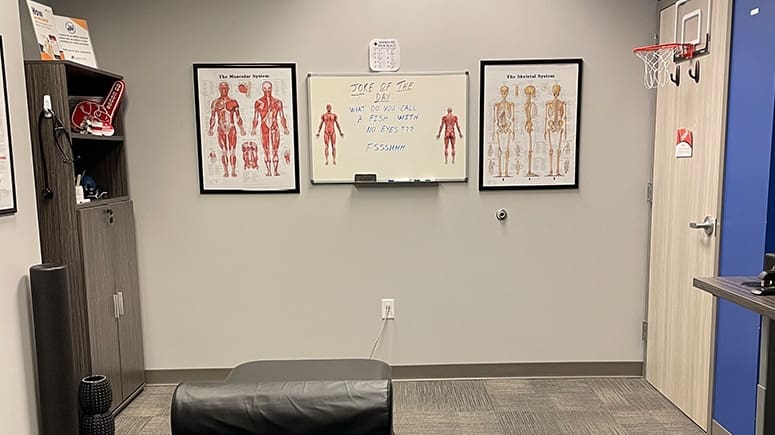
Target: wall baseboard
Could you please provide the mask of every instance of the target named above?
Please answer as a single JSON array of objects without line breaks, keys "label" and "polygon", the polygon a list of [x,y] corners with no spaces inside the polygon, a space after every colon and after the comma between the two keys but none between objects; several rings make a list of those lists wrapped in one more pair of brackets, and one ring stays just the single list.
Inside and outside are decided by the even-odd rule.
[{"label": "wall baseboard", "polygon": [[[621,362],[578,362],[522,363],[460,364],[428,365],[404,365],[392,366],[392,377],[397,380],[404,379],[435,379],[480,378],[531,377],[638,377],[642,376],[643,362],[637,361],[623,361]],[[227,368],[212,368],[208,369],[180,369],[146,370],[146,384],[173,384],[183,382],[214,382],[223,381],[231,369]]]},{"label": "wall baseboard", "polygon": [[152,385],[155,384],[175,384],[183,382],[219,382],[225,380],[228,374],[231,369],[225,368],[206,368],[202,369],[174,369],[152,370],[146,370],[146,384]]},{"label": "wall baseboard", "polygon": [[473,364],[425,365],[392,366],[392,374],[394,379],[434,379],[457,378],[491,378],[514,377],[642,377],[643,365],[642,361],[635,362],[557,362],[535,363],[507,363]]}]

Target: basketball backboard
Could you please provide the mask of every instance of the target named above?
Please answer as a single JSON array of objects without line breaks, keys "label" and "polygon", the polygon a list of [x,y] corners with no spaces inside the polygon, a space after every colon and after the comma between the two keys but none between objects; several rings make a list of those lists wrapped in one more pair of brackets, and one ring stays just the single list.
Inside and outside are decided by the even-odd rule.
[{"label": "basketball backboard", "polygon": [[[710,33],[712,13],[712,0],[677,0],[675,4],[675,42],[680,43],[692,44],[694,46],[693,57],[705,55],[709,52]],[[678,55],[674,61],[679,62],[687,58]]]}]

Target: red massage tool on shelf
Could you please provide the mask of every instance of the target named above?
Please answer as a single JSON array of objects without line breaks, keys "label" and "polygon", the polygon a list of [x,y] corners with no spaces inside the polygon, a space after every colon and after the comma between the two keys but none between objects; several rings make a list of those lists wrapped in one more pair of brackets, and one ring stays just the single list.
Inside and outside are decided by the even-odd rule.
[{"label": "red massage tool on shelf", "polygon": [[94,101],[83,101],[78,103],[73,110],[71,118],[72,127],[80,132],[86,132],[90,134],[104,136],[111,136],[116,132],[112,124],[113,117],[123,95],[125,87],[125,81],[119,80],[114,83],[110,91],[101,104]]}]

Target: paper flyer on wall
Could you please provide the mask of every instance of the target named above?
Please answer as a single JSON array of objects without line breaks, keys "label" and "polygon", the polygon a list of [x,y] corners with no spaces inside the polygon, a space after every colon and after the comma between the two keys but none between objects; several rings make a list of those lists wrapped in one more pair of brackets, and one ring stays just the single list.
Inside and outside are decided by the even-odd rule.
[{"label": "paper flyer on wall", "polygon": [[68,60],[92,67],[97,67],[93,49],[90,38],[86,21],[81,19],[59,16],[55,15],[51,7],[31,0],[27,1],[40,52],[41,60]]}]

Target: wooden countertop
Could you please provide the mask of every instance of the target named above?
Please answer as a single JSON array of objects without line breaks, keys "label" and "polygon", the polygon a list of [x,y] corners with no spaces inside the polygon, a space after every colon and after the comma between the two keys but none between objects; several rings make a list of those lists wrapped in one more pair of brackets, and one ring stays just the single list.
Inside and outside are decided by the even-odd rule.
[{"label": "wooden countertop", "polygon": [[763,296],[755,295],[751,293],[751,288],[742,285],[743,282],[758,281],[758,277],[711,277],[707,278],[695,278],[693,282],[694,287],[701,289],[721,298],[728,300],[769,318],[775,319],[775,295]]}]

